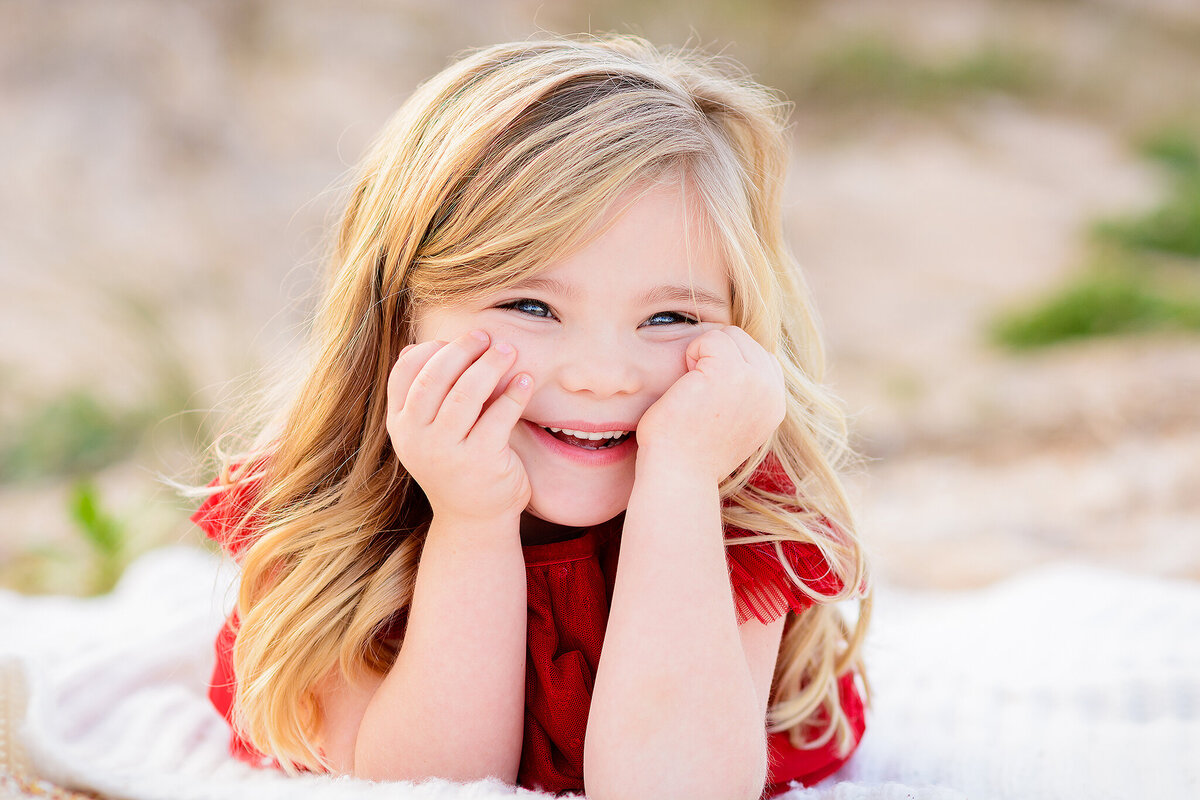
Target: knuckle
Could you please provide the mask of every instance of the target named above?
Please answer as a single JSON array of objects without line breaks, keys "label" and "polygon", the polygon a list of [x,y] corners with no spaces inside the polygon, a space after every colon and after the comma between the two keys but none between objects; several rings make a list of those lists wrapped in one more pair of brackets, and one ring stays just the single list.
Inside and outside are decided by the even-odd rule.
[{"label": "knuckle", "polygon": [[454,406],[465,406],[470,404],[473,400],[473,393],[462,387],[456,386],[448,392],[446,399],[446,403]]},{"label": "knuckle", "polygon": [[438,377],[428,370],[423,370],[414,377],[411,391],[427,392],[433,389],[438,382]]}]

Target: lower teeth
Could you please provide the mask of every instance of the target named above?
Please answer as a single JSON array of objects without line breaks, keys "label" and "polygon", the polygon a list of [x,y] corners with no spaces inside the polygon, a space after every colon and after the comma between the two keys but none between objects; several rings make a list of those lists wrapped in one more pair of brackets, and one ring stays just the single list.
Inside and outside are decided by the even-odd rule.
[{"label": "lower teeth", "polygon": [[612,446],[616,440],[610,439],[600,440],[580,439],[572,436],[568,443],[584,449],[603,449]]}]

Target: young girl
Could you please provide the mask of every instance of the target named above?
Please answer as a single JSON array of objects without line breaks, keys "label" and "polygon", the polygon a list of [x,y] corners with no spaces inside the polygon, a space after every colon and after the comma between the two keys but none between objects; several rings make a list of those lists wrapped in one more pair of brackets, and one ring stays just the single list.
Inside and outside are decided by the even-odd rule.
[{"label": "young girl", "polygon": [[243,452],[226,458],[217,485],[193,518],[243,565],[237,610],[220,636],[211,696],[232,724],[235,753],[288,770],[328,771],[379,779],[500,779],[526,787],[607,797],[754,798],[826,777],[847,759],[865,730],[858,661],[867,603],[851,629],[831,602],[862,596],[868,585],[863,555],[835,468],[846,442],[842,417],[821,387],[822,355],[810,305],[780,232],[780,205],[786,150],[781,103],[749,80],[693,56],[660,53],[639,39],[611,38],[508,45],[477,51],[422,86],[392,120],[359,170],[332,258],[328,289],[314,325],[314,360],[294,399]]}]

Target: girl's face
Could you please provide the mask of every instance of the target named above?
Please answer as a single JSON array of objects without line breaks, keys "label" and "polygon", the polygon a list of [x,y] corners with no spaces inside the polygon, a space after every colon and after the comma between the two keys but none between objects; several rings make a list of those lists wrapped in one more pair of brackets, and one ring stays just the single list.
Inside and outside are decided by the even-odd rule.
[{"label": "girl's face", "polygon": [[686,370],[685,351],[690,341],[709,329],[732,324],[730,280],[716,250],[688,228],[682,187],[664,184],[649,191],[627,208],[603,234],[582,249],[514,287],[469,304],[424,310],[417,318],[417,340],[449,340],[475,329],[485,330],[495,342],[510,342],[517,352],[516,363],[497,388],[497,395],[519,371],[530,374],[535,391],[509,442],[526,469],[533,490],[528,511],[545,520],[567,526],[590,526],[609,520],[627,508],[634,480],[637,424],[642,415]]}]

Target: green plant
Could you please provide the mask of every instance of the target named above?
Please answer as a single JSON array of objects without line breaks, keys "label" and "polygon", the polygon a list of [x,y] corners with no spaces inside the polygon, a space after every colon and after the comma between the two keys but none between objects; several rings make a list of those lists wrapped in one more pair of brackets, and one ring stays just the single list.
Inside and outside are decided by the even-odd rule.
[{"label": "green plant", "polygon": [[1200,291],[1196,279],[1200,258],[1200,147],[1195,136],[1186,128],[1172,127],[1157,130],[1137,144],[1139,153],[1168,172],[1167,194],[1158,206],[1143,214],[1101,220],[1092,226],[1092,245],[1088,263],[1080,276],[1031,307],[1006,313],[991,324],[992,338],[1010,349],[1026,349],[1087,337],[1162,330],[1200,331]]},{"label": "green plant", "polygon": [[1200,173],[1200,148],[1192,134],[1187,128],[1180,126],[1169,126],[1152,132],[1139,143],[1138,149],[1143,156],[1164,166],[1177,174]]},{"label": "green plant", "polygon": [[1012,349],[1031,349],[1069,340],[1106,335],[1163,330],[1200,330],[1200,298],[1175,295],[1135,274],[1090,271],[1033,307],[1007,314],[993,323],[992,334],[997,342]]},{"label": "green plant", "polygon": [[148,299],[132,292],[97,292],[97,297],[111,303],[124,327],[124,334],[142,350],[138,363],[145,390],[134,406],[118,406],[89,388],[73,388],[50,398],[25,403],[22,412],[9,411],[0,428],[0,483],[74,477],[95,472],[132,455],[144,441],[153,439],[157,444],[170,439],[190,450],[211,438],[206,415],[184,413],[194,401],[196,390],[185,356],[169,332],[170,327],[162,309]]},{"label": "green plant", "polygon": [[1101,221],[1093,228],[1096,237],[1131,249],[1164,253],[1200,259],[1200,146],[1193,135],[1184,128],[1172,127],[1152,133],[1139,145],[1142,155],[1166,170],[1168,181],[1167,193],[1158,206],[1140,215]]},{"label": "green plant", "polygon": [[77,475],[93,471],[123,458],[134,450],[145,428],[152,418],[148,410],[118,410],[104,403],[94,395],[82,390],[72,390],[35,407],[7,427],[7,433],[0,435],[0,481],[6,482],[39,478],[56,475]]},{"label": "green plant", "polygon": [[68,502],[68,511],[71,519],[89,549],[91,571],[89,593],[103,593],[111,590],[119,578],[129,558],[128,534],[113,516],[101,507],[97,486],[89,479],[83,479],[75,483],[71,490]]},{"label": "green plant", "polygon": [[894,42],[871,36],[848,39],[821,53],[808,68],[803,93],[810,96],[858,100],[885,100],[910,105],[919,105],[958,99],[977,93],[995,92],[1025,94],[1037,89],[1041,72],[1036,68],[1041,59],[1012,47],[993,44],[957,57],[939,60],[918,56]]}]

